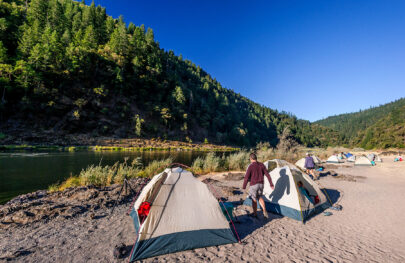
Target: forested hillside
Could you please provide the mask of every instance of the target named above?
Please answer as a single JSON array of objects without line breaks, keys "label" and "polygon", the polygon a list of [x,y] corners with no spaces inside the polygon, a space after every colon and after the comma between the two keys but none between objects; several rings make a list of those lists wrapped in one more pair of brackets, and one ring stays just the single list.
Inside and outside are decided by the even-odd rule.
[{"label": "forested hillside", "polygon": [[329,117],[325,119],[316,122],[317,124],[334,129],[341,134],[342,143],[354,146],[360,146],[367,149],[376,148],[405,147],[405,98],[402,98],[393,102],[375,107],[362,111],[334,116]]},{"label": "forested hillside", "polygon": [[166,139],[208,141],[217,143],[250,146],[260,141],[267,141],[275,146],[278,137],[287,126],[291,135],[297,142],[308,146],[338,144],[339,138],[329,129],[300,120],[290,114],[282,113],[260,105],[224,87],[201,68],[190,61],[161,48],[155,40],[152,29],[125,23],[122,17],[115,19],[107,15],[105,8],[69,0],[34,0],[30,1],[16,0],[2,0],[0,4],[0,58],[1,110],[0,138],[27,136],[34,140],[42,134],[44,139],[51,135],[78,134],[88,134],[92,136],[112,136],[120,138],[145,137],[160,137]]}]

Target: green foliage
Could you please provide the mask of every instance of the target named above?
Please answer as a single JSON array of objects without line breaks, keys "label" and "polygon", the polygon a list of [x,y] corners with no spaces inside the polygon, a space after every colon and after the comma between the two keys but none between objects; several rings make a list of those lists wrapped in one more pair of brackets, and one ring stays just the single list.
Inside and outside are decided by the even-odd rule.
[{"label": "green foliage", "polygon": [[129,165],[127,157],[123,163],[116,162],[114,165],[108,165],[104,166],[98,165],[96,166],[92,165],[81,171],[79,175],[70,177],[60,185],[52,185],[48,190],[52,191],[63,190],[70,187],[90,185],[101,186],[106,186],[117,183],[123,183],[125,176],[126,178],[145,177],[151,177],[163,171],[167,166],[173,162],[173,158],[169,158],[161,160],[155,160],[150,163],[143,169],[139,159],[134,159]]},{"label": "green foliage", "polygon": [[143,124],[144,120],[140,118],[138,114],[137,115],[136,114],[134,118],[135,124],[135,133],[137,136],[141,136],[142,126],[142,122]]},{"label": "green foliage", "polygon": [[318,121],[317,123],[336,130],[340,133],[341,140],[339,144],[347,144],[351,146],[359,146],[366,149],[381,148],[400,148],[405,147],[405,132],[404,128],[405,124],[405,98],[402,98],[393,102],[366,110],[353,113],[334,116]]},{"label": "green foliage", "polygon": [[249,157],[250,153],[245,151],[241,151],[237,153],[230,154],[227,159],[228,167],[231,170],[245,170],[247,166],[248,166],[250,162]]},{"label": "green foliage", "polygon": [[[23,128],[37,127],[38,131],[54,129],[55,120],[63,120],[59,129],[65,133],[91,133],[115,136],[118,130],[121,137],[133,136],[134,124],[132,120],[123,121],[125,116],[143,115],[144,122],[135,120],[135,135],[140,136],[150,136],[201,142],[206,138],[212,143],[253,146],[260,141],[269,142],[273,147],[278,144],[278,137],[287,125],[295,142],[309,146],[325,146],[337,144],[336,133],[330,129],[301,120],[290,114],[264,107],[224,87],[214,78],[198,66],[171,51],[161,49],[155,39],[153,30],[131,24],[127,27],[122,17],[116,19],[106,15],[105,9],[93,3],[89,6],[72,0],[30,0],[26,9],[26,1],[0,1],[0,85],[4,86],[6,97],[1,108],[4,121],[22,116],[36,116],[22,121]],[[127,109],[123,116],[123,107]]]}]

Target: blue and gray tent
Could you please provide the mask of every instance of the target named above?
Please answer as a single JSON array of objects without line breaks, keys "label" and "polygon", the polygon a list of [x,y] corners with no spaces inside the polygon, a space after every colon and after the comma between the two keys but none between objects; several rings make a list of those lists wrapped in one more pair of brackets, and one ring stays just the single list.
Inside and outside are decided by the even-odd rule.
[{"label": "blue and gray tent", "polygon": [[[305,222],[308,218],[321,212],[331,205],[327,197],[320,188],[307,174],[303,173],[296,168],[292,168],[288,166],[278,167],[271,171],[270,175],[274,184],[274,190],[271,188],[267,178],[265,178],[264,183],[263,195],[267,211],[289,217],[293,219]],[[298,188],[297,183],[301,181],[305,189],[309,192],[309,196],[304,196]],[[309,200],[308,197],[312,198],[317,195],[320,201],[315,205],[313,199]],[[245,205],[252,205],[252,200],[248,197],[244,202]]]},{"label": "blue and gray tent", "polygon": [[[131,253],[130,260],[133,261],[170,253],[204,247],[221,245],[237,242],[228,222],[222,211],[218,202],[209,190],[207,186],[194,177],[192,173],[181,168],[170,168],[153,177],[151,181],[144,187],[131,212],[135,229],[137,233],[137,238]],[[149,213],[142,223],[138,214],[138,210],[144,202],[150,203],[151,207]]]}]

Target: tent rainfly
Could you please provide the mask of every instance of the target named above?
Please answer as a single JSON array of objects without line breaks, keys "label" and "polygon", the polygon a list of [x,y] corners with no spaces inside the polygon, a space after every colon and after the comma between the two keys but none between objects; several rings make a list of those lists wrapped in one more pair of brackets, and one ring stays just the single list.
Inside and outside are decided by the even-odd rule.
[{"label": "tent rainfly", "polygon": [[340,159],[339,159],[337,155],[333,155],[331,156],[327,159],[327,163],[341,163],[344,162]]},{"label": "tent rainfly", "polygon": [[372,164],[370,160],[365,156],[361,156],[357,158],[356,157],[355,166],[372,166]]},{"label": "tent rainfly", "polygon": [[[194,177],[192,173],[181,168],[169,168],[159,174],[154,176],[150,182],[144,187],[131,212],[135,229],[137,233],[137,238],[130,256],[130,261],[138,260],[165,254],[197,248],[220,245],[237,242],[235,237],[226,218],[223,213],[217,200],[211,193],[206,184],[203,183]],[[149,203],[151,208],[147,214],[141,214],[142,206]]]},{"label": "tent rainfly", "polygon": [[[275,186],[274,190],[272,190],[267,178],[265,177],[263,194],[267,211],[285,216],[304,222],[310,217],[322,211],[330,206],[326,196],[324,194],[319,187],[309,176],[295,168],[290,168],[288,165],[283,167],[277,167],[269,173]],[[314,199],[310,201],[300,191],[297,186],[298,181],[302,182],[304,187],[309,193],[309,197]],[[252,200],[248,197],[244,202],[245,205],[252,205]],[[316,196],[320,202],[314,202]]]}]

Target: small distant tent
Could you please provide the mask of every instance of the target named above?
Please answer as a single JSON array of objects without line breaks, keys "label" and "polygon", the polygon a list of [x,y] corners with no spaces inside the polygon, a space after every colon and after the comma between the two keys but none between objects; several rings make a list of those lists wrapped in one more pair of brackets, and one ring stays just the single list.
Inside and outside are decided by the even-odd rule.
[{"label": "small distant tent", "polygon": [[[304,222],[310,217],[319,213],[330,206],[327,198],[316,183],[307,175],[294,168],[290,168],[288,165],[283,167],[277,167],[269,173],[275,186],[274,190],[272,190],[267,178],[265,177],[263,194],[265,201],[267,211],[285,216]],[[318,203],[309,201],[299,190],[297,184],[298,180],[303,183],[304,188],[308,190],[309,196],[319,199]],[[248,197],[243,204],[248,205],[252,205],[252,200]]]},{"label": "small distant tent", "polygon": [[357,158],[356,158],[355,162],[355,166],[372,166],[372,164],[370,160],[365,156],[361,156]]},{"label": "small distant tent", "polygon": [[315,164],[319,164],[322,163],[321,159],[314,155],[310,156],[313,158]]},{"label": "small distant tent", "polygon": [[339,159],[337,155],[333,155],[331,156],[327,159],[327,163],[342,163],[344,162],[340,159]]},{"label": "small distant tent", "polygon": [[[304,170],[306,169],[305,166],[305,158],[302,158],[296,162],[295,165]],[[318,157],[314,156],[311,156],[313,160],[315,165],[320,164],[321,162]]]},{"label": "small distant tent", "polygon": [[372,154],[367,154],[366,156],[370,161],[374,161],[375,155],[376,154],[370,153]]},{"label": "small distant tent", "polygon": [[357,156],[353,155],[347,158],[348,163],[349,162],[355,162],[356,161],[356,157]]},{"label": "small distant tent", "polygon": [[372,153],[370,154],[368,154],[367,157],[370,161],[378,162],[382,162],[381,158],[376,154]]},{"label": "small distant tent", "polygon": [[[228,222],[222,211],[218,202],[206,185],[194,177],[192,173],[181,168],[180,167],[168,169],[157,175],[144,187],[131,212],[135,229],[138,235],[130,256],[130,261],[138,260],[165,254],[197,248],[220,245],[237,242]],[[143,206],[149,203],[149,209],[147,213],[139,213]]]}]

